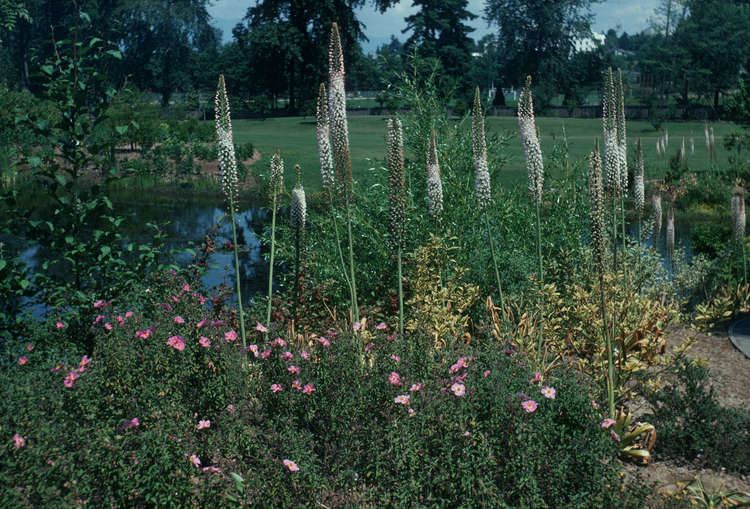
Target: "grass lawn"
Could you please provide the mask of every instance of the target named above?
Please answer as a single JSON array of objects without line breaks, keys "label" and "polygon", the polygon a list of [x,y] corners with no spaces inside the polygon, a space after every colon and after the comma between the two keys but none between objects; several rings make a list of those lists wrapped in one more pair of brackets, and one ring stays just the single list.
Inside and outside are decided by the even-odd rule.
[{"label": "grass lawn", "polygon": [[[286,166],[288,183],[293,182],[293,164],[301,164],[307,190],[317,190],[320,186],[319,168],[314,117],[293,117],[261,120],[238,120],[233,122],[236,142],[252,142],[263,158],[256,164],[256,171],[267,172],[270,154],[277,148],[281,150]],[[368,182],[368,173],[380,170],[385,153],[385,117],[375,116],[351,116],[349,120],[350,137],[355,179],[364,184]],[[541,117],[537,119],[544,154],[548,155],[552,149],[555,139],[560,139],[563,125],[566,130],[572,161],[582,161],[591,149],[596,137],[601,138],[601,121],[597,119],[569,119]],[[696,172],[709,167],[708,153],[705,147],[702,122],[671,122],[666,124],[670,135],[668,153],[675,154],[685,136],[689,167]],[[526,177],[523,156],[518,138],[517,120],[513,117],[489,117],[486,123],[488,134],[508,132],[513,136],[507,148],[508,163],[502,170],[503,183],[507,185],[525,184]],[[658,135],[649,122],[642,121],[628,122],[628,135],[630,144],[639,136],[644,144],[647,180],[662,172],[666,165],[665,161],[657,162],[655,144]],[[722,137],[737,128],[733,123],[718,122],[710,125],[714,127],[720,166],[727,163],[727,153],[722,147]],[[690,154],[690,136],[695,138],[695,154]]]}]

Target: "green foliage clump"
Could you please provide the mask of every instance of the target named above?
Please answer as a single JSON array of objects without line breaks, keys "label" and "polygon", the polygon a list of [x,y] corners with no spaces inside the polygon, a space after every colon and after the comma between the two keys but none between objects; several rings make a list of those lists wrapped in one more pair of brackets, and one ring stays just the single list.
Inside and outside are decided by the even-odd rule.
[{"label": "green foliage clump", "polygon": [[[356,335],[340,330],[286,340],[254,332],[245,352],[239,345],[235,319],[221,296],[206,298],[174,272],[155,277],[125,302],[97,303],[96,342],[90,357],[75,348],[67,325],[44,324],[22,343],[7,343],[1,378],[8,409],[0,418],[4,453],[0,459],[0,480],[4,487],[0,506],[137,505],[223,507],[229,505],[291,507],[325,505],[457,506],[481,499],[491,506],[598,507],[620,504],[625,495],[615,459],[616,445],[600,427],[601,413],[593,406],[585,380],[562,368],[537,383],[521,355],[510,356],[493,341],[482,337],[473,345],[452,344],[450,348],[426,354],[430,338],[417,332],[395,341],[385,326],[365,327]],[[366,342],[364,364],[355,341]],[[531,410],[521,405],[531,400],[538,405]]]},{"label": "green foliage clump", "polygon": [[693,360],[683,359],[672,368],[672,382],[647,396],[654,412],[646,418],[657,427],[659,437],[655,453],[678,460],[692,462],[711,468],[725,468],[729,471],[746,474],[750,471],[750,414],[745,410],[722,407],[717,400],[709,381],[709,370]]}]

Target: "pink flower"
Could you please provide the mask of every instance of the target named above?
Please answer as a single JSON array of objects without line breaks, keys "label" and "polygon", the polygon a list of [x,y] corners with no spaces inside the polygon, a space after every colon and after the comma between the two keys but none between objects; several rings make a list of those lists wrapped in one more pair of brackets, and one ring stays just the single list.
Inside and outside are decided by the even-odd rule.
[{"label": "pink flower", "polygon": [[309,360],[310,356],[310,354],[306,351],[304,350],[299,353],[300,357],[305,360]]},{"label": "pink flower", "polygon": [[521,404],[522,408],[528,413],[533,413],[538,407],[538,403],[533,400],[529,399],[524,401]]},{"label": "pink flower", "polygon": [[395,341],[396,337],[396,334],[391,334],[386,337],[386,339],[389,341]]},{"label": "pink flower", "polygon": [[201,464],[201,462],[198,456],[194,454],[191,454],[188,459],[194,467],[199,468],[200,468]]},{"label": "pink flower", "polygon": [[184,339],[180,336],[175,335],[170,337],[169,338],[166,344],[179,351],[183,351],[185,348],[185,343]]},{"label": "pink flower", "polygon": [[50,369],[50,372],[54,373],[59,372],[62,368],[62,364],[58,363]]},{"label": "pink flower", "polygon": [[467,360],[465,357],[461,357],[450,367],[449,372],[454,374],[461,370],[461,369],[469,367],[468,366]]},{"label": "pink flower", "polygon": [[295,375],[300,373],[300,368],[297,366],[296,366],[292,365],[294,366],[289,366],[287,369],[290,374],[294,374]]},{"label": "pink flower", "polygon": [[264,359],[268,359],[270,356],[272,352],[271,350],[267,349],[268,350],[264,350],[261,354],[261,358]]},{"label": "pink flower", "polygon": [[453,394],[458,397],[461,397],[465,395],[466,389],[465,385],[462,383],[456,383],[452,384],[450,389]]},{"label": "pink flower", "polygon": [[104,329],[108,331],[112,331],[113,329],[113,325],[110,323],[108,322],[103,325]]},{"label": "pink flower", "polygon": [[282,348],[287,346],[287,345],[286,341],[279,337],[277,337],[271,342],[271,346],[274,347],[278,347]]},{"label": "pink flower", "polygon": [[293,355],[291,352],[287,351],[286,351],[281,354],[281,356],[282,360],[287,361],[287,362],[292,360],[293,359]]},{"label": "pink flower", "polygon": [[286,467],[289,472],[294,473],[299,471],[299,466],[293,461],[288,459],[284,459],[283,462],[284,466]]},{"label": "pink flower", "polygon": [[186,283],[182,286],[182,290],[185,292],[190,292],[190,285]]},{"label": "pink flower", "polygon": [[403,383],[402,382],[400,375],[396,372],[394,371],[389,374],[388,379],[389,383],[390,383],[395,386],[399,386]]},{"label": "pink flower", "polygon": [[90,362],[90,358],[86,355],[84,355],[79,362],[79,366],[77,370],[80,374],[81,373],[85,372],[86,368]]},{"label": "pink flower", "polygon": [[233,330],[229,330],[231,331],[227,331],[224,335],[224,339],[229,342],[231,342],[236,341],[238,337],[237,333]]},{"label": "pink flower", "polygon": [[532,379],[529,381],[532,383],[540,383],[542,380],[542,374],[539,372],[534,372]]},{"label": "pink flower", "polygon": [[376,330],[386,330],[388,329],[388,325],[385,323],[383,322],[379,322],[375,327]]},{"label": "pink flower", "polygon": [[132,311],[127,311],[125,314],[125,318],[132,318],[134,316],[134,312]]},{"label": "pink flower", "polygon": [[65,324],[61,321],[57,321],[55,325],[56,329],[58,329],[59,330],[64,328],[65,326]]},{"label": "pink flower", "polygon": [[178,315],[173,318],[175,324],[181,325],[185,324],[185,322],[184,318]]},{"label": "pink flower", "polygon": [[117,315],[115,319],[121,327],[125,322],[125,320],[123,316],[119,315]]},{"label": "pink flower", "polygon": [[362,323],[360,322],[355,322],[352,327],[355,332],[358,331],[360,331],[362,328]]},{"label": "pink flower", "polygon": [[28,363],[28,357],[24,355],[23,355],[18,358],[18,365],[22,366]]},{"label": "pink flower", "polygon": [[67,388],[72,388],[75,382],[79,377],[80,376],[78,372],[76,371],[70,371],[66,376],[64,380],[64,386]]},{"label": "pink flower", "polygon": [[273,393],[277,393],[283,391],[283,386],[280,384],[275,383],[271,385],[271,390]]},{"label": "pink flower", "polygon": [[463,434],[464,437],[471,437],[471,432],[467,430]]},{"label": "pink flower", "polygon": [[179,303],[180,300],[178,296],[171,296],[171,300],[175,303]]},{"label": "pink flower", "polygon": [[555,399],[556,397],[556,391],[554,387],[546,386],[545,386],[540,391],[542,395],[548,399]]},{"label": "pink flower", "polygon": [[236,408],[235,405],[231,404],[230,403],[227,407],[227,411],[229,414],[233,414],[236,412]]},{"label": "pink flower", "polygon": [[410,392],[417,392],[422,390],[424,386],[424,384],[422,383],[416,383],[410,386]]},{"label": "pink flower", "polygon": [[291,385],[295,390],[300,391],[302,390],[302,385],[300,380],[299,379],[295,379],[292,383]]},{"label": "pink flower", "polygon": [[150,328],[145,329],[136,331],[135,336],[140,339],[144,340],[149,338],[151,336],[152,332]]},{"label": "pink flower", "polygon": [[311,394],[316,391],[315,385],[311,383],[306,383],[301,391],[305,394]]},{"label": "pink flower", "polygon": [[129,429],[140,426],[140,420],[136,417],[135,417],[129,420],[125,420],[121,427],[124,429]]},{"label": "pink flower", "polygon": [[221,469],[219,467],[213,466],[202,467],[202,472],[206,473],[217,474],[221,473]]},{"label": "pink flower", "polygon": [[491,372],[490,370],[485,370],[483,373],[483,378],[486,378],[490,376]]},{"label": "pink flower", "polygon": [[259,355],[259,350],[258,346],[254,344],[252,344],[248,345],[248,351],[252,352],[255,358],[257,358]]},{"label": "pink flower", "polygon": [[196,325],[197,328],[202,328],[206,325],[207,321],[206,319],[201,319]]},{"label": "pink flower", "polygon": [[393,401],[397,404],[401,404],[407,406],[409,405],[410,399],[410,395],[406,394],[396,396]]},{"label": "pink flower", "polygon": [[399,356],[395,354],[391,354],[390,357],[391,360],[397,363],[400,362],[400,358]]},{"label": "pink flower", "polygon": [[268,332],[268,328],[266,327],[262,324],[258,322],[257,321],[255,328],[255,330],[259,332],[264,333]]},{"label": "pink flower", "polygon": [[408,413],[409,417],[413,417],[415,414],[416,413],[414,409],[412,408],[408,408]]},{"label": "pink flower", "polygon": [[201,430],[205,429],[210,428],[211,424],[211,420],[200,420],[196,426],[196,430]]},{"label": "pink flower", "polygon": [[15,448],[18,449],[23,448],[26,444],[26,438],[17,433],[15,433],[12,438]]},{"label": "pink flower", "polygon": [[208,337],[202,336],[201,336],[199,340],[199,344],[201,347],[208,348],[211,346],[211,341]]},{"label": "pink flower", "polygon": [[331,346],[331,342],[325,337],[319,337],[317,340],[321,346],[325,347],[329,347]]},{"label": "pink flower", "polygon": [[93,323],[96,324],[97,324],[101,322],[105,319],[105,315],[100,314],[98,315],[97,315]]},{"label": "pink flower", "polygon": [[27,344],[25,348],[26,348],[27,352],[32,352],[34,348],[34,345],[30,343],[28,344]]},{"label": "pink flower", "polygon": [[607,429],[616,424],[615,420],[610,418],[606,418],[601,421],[600,425],[602,429]]},{"label": "pink flower", "polygon": [[93,307],[96,309],[106,307],[110,304],[106,301],[101,299],[94,301]]}]

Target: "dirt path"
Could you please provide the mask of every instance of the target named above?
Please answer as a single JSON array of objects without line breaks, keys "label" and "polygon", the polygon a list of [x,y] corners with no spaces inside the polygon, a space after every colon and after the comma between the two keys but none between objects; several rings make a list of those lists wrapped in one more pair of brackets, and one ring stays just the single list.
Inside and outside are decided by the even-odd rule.
[{"label": "dirt path", "polygon": [[691,358],[703,360],[709,368],[716,395],[720,403],[724,406],[750,409],[750,360],[741,353],[730,341],[725,331],[717,331],[711,335],[683,326],[673,328],[667,336],[668,349],[672,349],[681,344],[688,339],[693,338],[694,342],[687,354]]},{"label": "dirt path", "polygon": [[[681,325],[670,330],[667,336],[668,351],[672,350],[687,340],[694,341],[687,354],[690,358],[703,360],[709,368],[711,380],[714,385],[717,398],[723,406],[750,409],[750,360],[735,348],[723,330],[708,334]],[[685,465],[678,465],[670,461],[657,461],[645,468],[629,464],[625,466],[629,474],[652,486],[655,494],[666,496],[674,494],[682,490],[684,486],[699,477],[702,481],[706,490],[711,493],[722,491],[738,490],[750,493],[750,477],[730,474],[725,472]],[[661,507],[659,500],[655,499],[650,507]]]}]

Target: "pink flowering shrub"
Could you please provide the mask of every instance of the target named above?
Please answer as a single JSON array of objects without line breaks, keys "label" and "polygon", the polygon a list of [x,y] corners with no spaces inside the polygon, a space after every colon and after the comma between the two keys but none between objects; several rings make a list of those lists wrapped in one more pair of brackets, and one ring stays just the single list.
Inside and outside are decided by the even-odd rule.
[{"label": "pink flowering shrub", "polygon": [[[193,289],[200,288],[172,276],[134,303],[112,302],[96,310],[103,317],[91,325],[97,338],[93,351],[73,353],[24,340],[8,357],[12,362],[0,379],[11,398],[10,411],[0,414],[0,430],[7,430],[0,462],[0,483],[11,488],[0,494],[0,506],[18,507],[55,505],[220,507],[238,505],[296,507],[305,501],[320,501],[327,506],[460,506],[479,499],[488,506],[567,507],[573,506],[628,507],[619,496],[614,444],[601,429],[602,413],[591,405],[592,394],[584,382],[562,370],[545,376],[543,384],[537,383],[523,358],[508,355],[492,341],[477,340],[476,346],[448,349],[425,356],[417,338],[391,339],[389,330],[369,326],[364,368],[349,328],[322,330],[300,341],[249,327],[246,350],[229,332],[238,330],[232,308]],[[29,361],[21,367],[16,361],[23,354]]]}]

